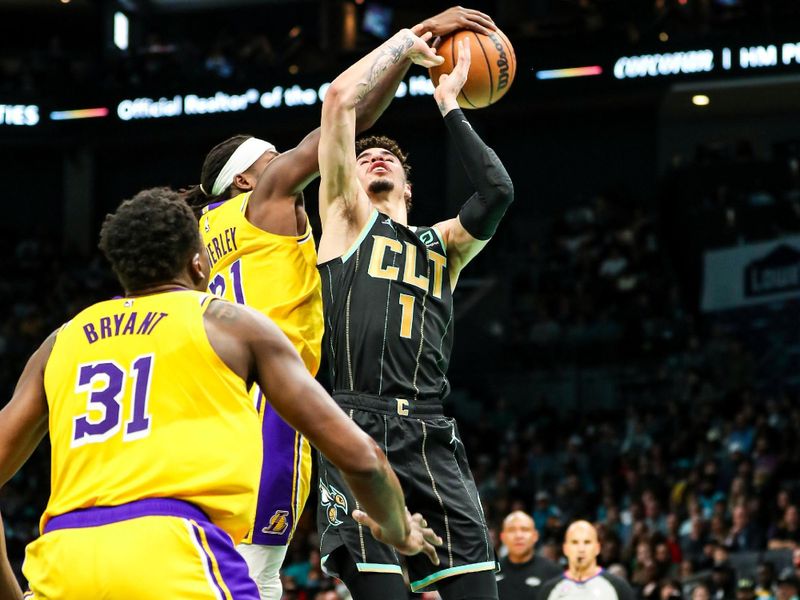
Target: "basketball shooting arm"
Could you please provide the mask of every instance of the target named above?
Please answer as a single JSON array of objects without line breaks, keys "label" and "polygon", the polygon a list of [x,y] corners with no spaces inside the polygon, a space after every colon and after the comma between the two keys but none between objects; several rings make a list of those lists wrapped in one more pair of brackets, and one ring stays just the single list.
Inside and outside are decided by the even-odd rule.
[{"label": "basketball shooting arm", "polygon": [[[262,208],[265,202],[284,199],[294,202],[295,197],[318,175],[319,167],[318,159],[320,127],[306,136],[297,146],[279,155],[270,162],[259,179],[250,200],[250,220],[256,225],[271,231],[272,227],[269,211]],[[399,85],[412,63],[407,59],[391,65],[386,74],[356,106],[356,132],[360,133],[372,127],[391,102]],[[415,25],[411,30],[418,36],[428,32],[434,37],[444,36],[458,29],[466,29],[485,34],[497,29],[491,17],[479,11],[456,6],[450,8]]]},{"label": "basketball shooting arm", "polygon": [[394,546],[403,554],[425,553],[437,565],[438,560],[434,546],[442,542],[425,524],[420,515],[412,517],[406,512],[402,490],[395,474],[378,445],[345,414],[309,373],[298,353],[278,327],[257,311],[221,300],[213,300],[205,312],[205,325],[212,347],[227,365],[249,383],[256,382],[265,393],[271,405],[286,422],[302,434],[342,472],[350,488],[362,506],[379,522],[384,535],[383,541]]},{"label": "basketball shooting arm", "polygon": [[[13,476],[31,455],[47,432],[48,426],[48,411],[44,387],[44,369],[51,352],[55,337],[53,333],[31,357],[18,381],[11,400],[0,412],[0,489]],[[5,539],[0,520],[0,600],[20,600],[23,595],[10,567],[6,551]]]},{"label": "basketball shooting arm", "polygon": [[456,217],[439,223],[435,226],[441,233],[447,249],[449,274],[452,288],[456,285],[461,269],[485,247],[514,197],[513,185],[507,172],[494,151],[486,145],[474,131],[459,107],[457,97],[466,81],[470,64],[470,45],[458,41],[458,62],[450,75],[443,74],[434,92],[434,97],[468,176],[477,191],[465,203]]},{"label": "basketball shooting arm", "polygon": [[319,247],[319,259],[321,263],[329,258],[341,256],[350,246],[366,223],[371,212],[370,202],[356,175],[355,132],[356,105],[384,78],[391,67],[407,59],[424,66],[441,65],[442,59],[426,43],[431,33],[418,37],[405,28],[339,75],[329,87],[322,110],[321,137],[319,151],[320,177],[319,208],[323,231]]}]

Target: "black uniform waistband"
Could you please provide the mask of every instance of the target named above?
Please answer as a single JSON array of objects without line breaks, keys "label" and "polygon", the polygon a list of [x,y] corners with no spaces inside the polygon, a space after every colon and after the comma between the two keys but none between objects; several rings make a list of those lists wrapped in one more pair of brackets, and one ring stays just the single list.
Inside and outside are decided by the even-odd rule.
[{"label": "black uniform waistband", "polygon": [[355,392],[337,391],[332,395],[338,405],[345,409],[354,409],[394,416],[417,417],[443,416],[443,408],[442,403],[438,398],[426,399],[411,399],[372,395]]}]

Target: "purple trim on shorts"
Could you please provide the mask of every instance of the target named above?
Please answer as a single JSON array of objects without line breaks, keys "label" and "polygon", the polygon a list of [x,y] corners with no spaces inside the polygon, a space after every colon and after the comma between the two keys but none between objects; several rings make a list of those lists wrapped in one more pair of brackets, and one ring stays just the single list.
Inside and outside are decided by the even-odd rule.
[{"label": "purple trim on shorts", "polygon": [[[263,450],[263,458],[252,543],[271,546],[287,545],[294,526],[295,497],[293,493],[295,469],[299,469],[295,453],[296,433],[275,411],[268,402],[264,408],[262,424]],[[272,517],[279,511],[283,511],[285,520],[285,528],[279,531],[265,532],[270,530]],[[262,403],[267,400],[262,397]]]},{"label": "purple trim on shorts", "polygon": [[117,506],[104,506],[81,509],[53,517],[45,525],[43,534],[62,529],[95,527],[146,516],[170,516],[189,520],[193,533],[202,552],[204,561],[221,597],[226,596],[214,572],[213,566],[214,562],[203,544],[199,529],[203,530],[208,546],[215,560],[223,582],[230,592],[233,600],[260,600],[256,584],[250,577],[246,562],[236,550],[229,535],[211,522],[202,510],[190,503],[180,500],[168,498],[153,498],[140,500]]},{"label": "purple trim on shorts", "polygon": [[168,498],[153,498],[140,500],[116,506],[100,506],[80,509],[50,518],[43,529],[43,534],[62,529],[95,527],[146,516],[170,516],[197,520],[205,522],[210,521],[204,512],[195,506],[185,501]]},{"label": "purple trim on shorts", "polygon": [[[209,547],[216,561],[220,574],[225,585],[230,592],[233,600],[260,600],[259,591],[254,581],[249,575],[248,566],[244,559],[235,549],[228,535],[211,523],[191,524],[199,542],[202,538],[198,530],[202,528]],[[220,592],[220,596],[224,598],[225,594],[216,577],[213,570],[213,562],[202,543],[200,545],[209,570],[216,586]]]}]

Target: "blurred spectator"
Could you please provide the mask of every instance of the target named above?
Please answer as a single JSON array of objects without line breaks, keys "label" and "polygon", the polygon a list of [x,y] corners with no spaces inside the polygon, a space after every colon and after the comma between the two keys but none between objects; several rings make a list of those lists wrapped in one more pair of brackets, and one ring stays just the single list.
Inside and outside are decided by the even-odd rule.
[{"label": "blurred spectator", "polygon": [[782,519],[771,533],[768,545],[770,549],[796,549],[800,543],[800,517],[797,506],[792,504],[787,506],[784,511]]},{"label": "blurred spectator", "polygon": [[776,600],[797,600],[800,592],[800,583],[791,568],[787,568],[782,571],[777,580],[775,596]]},{"label": "blurred spectator", "polygon": [[762,531],[758,525],[750,521],[747,506],[741,504],[733,508],[732,519],[732,524],[725,540],[725,546],[732,551],[753,551],[762,549],[764,545],[764,541]]},{"label": "blurred spectator", "polygon": [[695,585],[691,590],[691,600],[711,600],[712,597],[710,587],[705,582],[700,582]]},{"label": "blurred spectator", "polygon": [[536,493],[534,509],[532,515],[537,531],[558,529],[561,525],[561,511],[556,505],[551,502],[550,494],[543,490]]},{"label": "blurred spectator", "polygon": [[758,564],[756,570],[756,580],[755,593],[759,600],[772,600],[775,595],[775,568],[773,563],[768,561],[763,561]]},{"label": "blurred spectator", "polygon": [[755,588],[755,584],[751,579],[745,578],[740,578],[736,584],[736,600],[755,600],[756,596]]}]

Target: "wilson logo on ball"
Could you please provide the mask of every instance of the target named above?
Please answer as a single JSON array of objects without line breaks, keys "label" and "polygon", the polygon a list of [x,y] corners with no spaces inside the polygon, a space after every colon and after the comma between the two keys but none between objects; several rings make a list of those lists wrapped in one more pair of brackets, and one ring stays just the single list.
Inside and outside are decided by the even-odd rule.
[{"label": "wilson logo on ball", "polygon": [[499,29],[486,36],[469,30],[459,30],[443,38],[437,53],[444,58],[444,63],[429,70],[434,85],[438,84],[441,74],[450,74],[457,63],[457,44],[460,39],[470,44],[471,62],[467,80],[458,97],[459,106],[466,109],[482,108],[494,103],[504,96],[513,82],[516,71],[516,58],[513,48],[505,34]]}]

